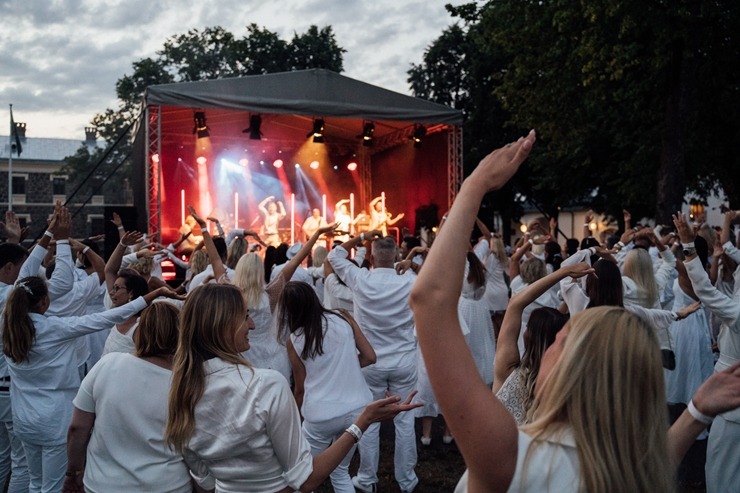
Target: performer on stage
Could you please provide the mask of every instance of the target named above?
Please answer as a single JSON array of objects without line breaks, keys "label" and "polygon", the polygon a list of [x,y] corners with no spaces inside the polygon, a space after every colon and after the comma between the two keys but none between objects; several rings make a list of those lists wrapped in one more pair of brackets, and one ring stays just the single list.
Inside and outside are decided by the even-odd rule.
[{"label": "performer on stage", "polygon": [[312,215],[308,217],[302,225],[302,229],[306,236],[306,240],[311,238],[315,231],[323,227],[327,226],[326,220],[321,216],[321,212],[317,207],[312,210]]},{"label": "performer on stage", "polygon": [[185,253],[191,253],[203,240],[202,232],[200,227],[192,216],[188,215],[185,219],[185,223],[178,229],[181,236],[189,234],[182,242],[180,245],[181,250]]},{"label": "performer on stage", "polygon": [[382,197],[377,197],[370,202],[371,216],[371,221],[370,230],[379,230],[385,238],[388,234],[387,227],[395,224],[403,218],[405,214],[400,212],[394,219],[392,216],[385,208],[383,198]]},{"label": "performer on stage", "polygon": [[349,199],[343,199],[335,204],[334,220],[337,225],[334,235],[334,240],[343,242],[349,240],[350,227],[353,223],[352,218],[349,213],[347,205],[350,201]]},{"label": "performer on stage", "polygon": [[261,235],[265,243],[271,246],[276,246],[280,244],[279,229],[279,221],[285,218],[287,214],[282,201],[275,201],[275,197],[271,195],[265,198],[258,206],[260,212],[263,218],[263,224],[261,228]]}]

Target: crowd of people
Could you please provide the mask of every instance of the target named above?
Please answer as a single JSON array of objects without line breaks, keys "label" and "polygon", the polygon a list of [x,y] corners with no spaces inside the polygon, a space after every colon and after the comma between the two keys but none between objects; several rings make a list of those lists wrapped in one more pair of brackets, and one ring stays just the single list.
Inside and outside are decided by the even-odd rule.
[{"label": "crowd of people", "polygon": [[[444,417],[443,442],[455,442],[467,465],[456,492],[537,491],[675,491],[678,463],[696,440],[707,440],[706,485],[709,492],[736,491],[740,481],[740,298],[740,254],[733,231],[736,212],[726,212],[723,225],[692,224],[679,211],[672,227],[632,226],[625,210],[626,230],[618,237],[592,238],[588,229],[581,244],[557,244],[554,219],[536,218],[508,253],[501,236],[476,218],[483,194],[504,186],[536,144],[533,132],[487,156],[464,183],[430,247],[408,234],[399,245],[383,229],[403,219],[389,215],[381,198],[370,205],[376,227],[351,236],[352,221],[344,200],[336,205],[342,223],[326,224],[316,208],[303,228],[305,242],[280,245],[277,225],[286,211],[272,196],[261,202],[265,237],[248,230],[222,231],[216,217],[208,217],[219,233],[212,236],[206,221],[194,208],[178,242],[166,246],[148,242],[113,216],[120,242],[105,262],[94,241],[70,239],[70,213],[58,203],[43,238],[29,251],[20,245],[21,227],[11,211],[0,225],[8,240],[0,245],[0,302],[3,314],[0,366],[0,478],[11,492],[309,492],[329,479],[334,491],[376,493],[379,486],[379,422],[392,419],[395,430],[394,477],[401,492],[425,491],[416,472],[418,445],[431,446],[433,419]],[[180,287],[164,283],[160,262],[169,258],[188,272]],[[359,470],[350,474],[350,460],[359,450]]]}]

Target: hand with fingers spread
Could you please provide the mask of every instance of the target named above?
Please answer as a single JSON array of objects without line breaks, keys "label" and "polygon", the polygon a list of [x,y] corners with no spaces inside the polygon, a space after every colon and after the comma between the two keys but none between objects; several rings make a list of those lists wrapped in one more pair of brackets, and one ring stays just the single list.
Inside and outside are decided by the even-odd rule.
[{"label": "hand with fingers spread", "polygon": [[7,211],[5,215],[5,222],[0,222],[0,230],[3,230],[8,238],[8,243],[18,243],[21,241],[22,231],[19,220],[16,215],[13,211]]},{"label": "hand with fingers spread", "polygon": [[323,234],[326,234],[332,232],[337,228],[338,224],[336,222],[323,227],[322,227],[317,230],[319,234],[319,236]]},{"label": "hand with fingers spread", "polygon": [[692,399],[695,406],[701,413],[710,417],[714,417],[723,413],[740,407],[740,363],[736,363],[722,371],[716,372],[698,388]]},{"label": "hand with fingers spread", "polygon": [[120,243],[125,246],[132,246],[141,241],[143,237],[143,234],[137,231],[128,231],[120,238]]},{"label": "hand with fingers spread", "polygon": [[369,424],[391,419],[401,413],[423,406],[423,403],[411,403],[418,392],[414,390],[406,399],[402,401],[401,397],[391,395],[386,390],[386,397],[372,402],[367,405],[357,420]]},{"label": "hand with fingers spread", "polygon": [[71,216],[68,209],[60,204],[62,203],[58,201],[55,210],[55,214],[52,220],[52,224],[50,224],[48,229],[53,233],[56,240],[67,239],[71,228]]},{"label": "hand with fingers spread", "polygon": [[683,244],[690,243],[694,241],[696,236],[695,232],[688,222],[685,215],[681,212],[677,212],[673,217],[673,221],[680,239]]},{"label": "hand with fingers spread", "polygon": [[682,320],[699,310],[701,307],[701,302],[697,301],[691,304],[686,306],[680,310],[676,312],[677,318],[678,320]]},{"label": "hand with fingers spread", "polygon": [[189,213],[198,224],[200,226],[204,233],[207,231],[207,224],[205,220],[198,215],[193,206],[188,206]]},{"label": "hand with fingers spread", "polygon": [[113,212],[111,222],[118,228],[124,227],[123,226],[122,221],[120,216],[117,212]]}]

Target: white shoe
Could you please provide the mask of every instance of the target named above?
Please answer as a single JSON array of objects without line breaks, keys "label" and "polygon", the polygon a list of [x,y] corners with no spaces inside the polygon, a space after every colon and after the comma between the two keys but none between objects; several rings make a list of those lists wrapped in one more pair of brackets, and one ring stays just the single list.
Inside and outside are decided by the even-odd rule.
[{"label": "white shoe", "polygon": [[450,435],[444,435],[443,438],[443,443],[446,444],[450,444],[454,439],[454,437]]},{"label": "white shoe", "polygon": [[368,486],[361,484],[358,476],[353,476],[351,479],[352,483],[356,490],[365,493],[377,493],[377,483],[373,483]]},{"label": "white shoe", "polygon": [[429,446],[431,442],[431,437],[426,437],[422,436],[420,439],[422,445],[427,446]]}]

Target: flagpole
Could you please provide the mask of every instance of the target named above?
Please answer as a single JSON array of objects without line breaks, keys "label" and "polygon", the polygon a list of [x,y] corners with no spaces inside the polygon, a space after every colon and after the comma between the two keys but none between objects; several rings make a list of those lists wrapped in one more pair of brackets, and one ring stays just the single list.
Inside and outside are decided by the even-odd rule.
[{"label": "flagpole", "polygon": [[12,212],[12,172],[13,136],[15,131],[13,119],[12,114],[12,104],[9,104],[10,110],[10,121],[9,144],[8,173],[8,210]]}]

